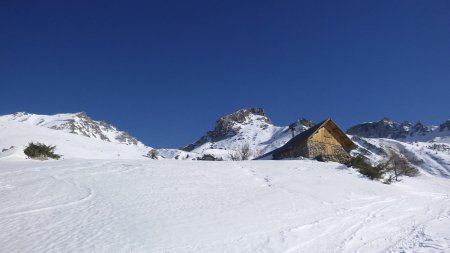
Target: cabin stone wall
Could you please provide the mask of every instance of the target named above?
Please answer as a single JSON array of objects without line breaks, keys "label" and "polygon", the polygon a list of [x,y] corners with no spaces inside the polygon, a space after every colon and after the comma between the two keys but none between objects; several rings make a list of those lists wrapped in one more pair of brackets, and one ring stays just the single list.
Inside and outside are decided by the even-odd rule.
[{"label": "cabin stone wall", "polygon": [[273,155],[273,158],[277,160],[288,158],[308,157],[308,147],[306,143],[302,143],[292,148],[289,148],[279,152]]},{"label": "cabin stone wall", "polygon": [[[320,160],[327,161],[333,161],[341,163],[345,163],[350,159],[350,155],[348,153],[342,146],[338,145],[332,145],[319,142],[311,141],[309,141],[307,145],[308,154],[307,157]],[[330,155],[327,151],[327,146],[332,149],[331,150],[331,154]]]}]

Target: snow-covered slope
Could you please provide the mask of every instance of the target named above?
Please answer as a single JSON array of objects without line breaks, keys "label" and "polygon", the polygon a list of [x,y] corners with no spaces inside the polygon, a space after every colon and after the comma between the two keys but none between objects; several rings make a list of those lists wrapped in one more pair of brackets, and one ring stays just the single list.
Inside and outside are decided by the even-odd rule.
[{"label": "snow-covered slope", "polygon": [[398,123],[387,118],[378,121],[359,124],[350,128],[346,133],[354,135],[351,139],[360,146],[356,153],[362,153],[370,158],[375,162],[385,160],[390,152],[396,152],[402,155],[408,159],[410,163],[416,166],[424,173],[450,178],[450,120],[443,123],[438,126],[428,126],[420,122],[413,124],[408,122]]},{"label": "snow-covered slope", "polygon": [[[194,143],[183,148],[183,150],[200,154],[210,154],[227,160],[230,152],[238,150],[244,145],[248,144],[253,153],[252,158],[275,149],[283,145],[293,137],[289,126],[275,126],[262,108],[245,108],[221,118],[216,123],[215,128],[207,133]],[[315,124],[305,119],[302,119],[290,125],[299,133],[304,131]]]},{"label": "snow-covered slope", "polygon": [[98,121],[91,119],[85,112],[48,115],[40,115],[23,112],[8,115],[0,116],[0,122],[20,122],[31,125],[44,127],[84,136],[105,141],[116,143],[120,143],[132,145],[145,146],[135,138],[131,136],[126,132],[120,131],[113,126],[103,121]]},{"label": "snow-covered slope", "polygon": [[450,185],[448,179],[430,176],[406,178],[400,183],[386,185],[363,178],[351,170],[335,163],[323,163],[312,161],[268,161],[220,162],[129,160],[116,161],[76,159],[57,161],[7,161],[0,158],[0,252],[18,253],[27,252],[43,253],[62,252],[175,252],[179,253],[190,252],[263,252],[337,252],[341,253],[354,252],[450,252]]},{"label": "snow-covered slope", "polygon": [[119,131],[112,126],[106,123],[92,120],[84,114],[59,114],[50,116],[22,113],[18,113],[13,115],[0,116],[0,158],[25,158],[23,151],[25,146],[30,142],[40,142],[49,145],[55,145],[57,154],[63,155],[63,158],[84,158],[99,159],[142,158],[151,149],[124,132]]}]

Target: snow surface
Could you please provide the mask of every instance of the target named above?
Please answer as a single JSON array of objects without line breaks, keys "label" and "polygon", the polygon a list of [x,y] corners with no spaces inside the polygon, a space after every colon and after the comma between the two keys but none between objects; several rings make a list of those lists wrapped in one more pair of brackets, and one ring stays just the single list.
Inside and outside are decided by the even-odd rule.
[{"label": "snow surface", "polygon": [[[403,182],[387,185],[366,179],[354,171],[336,163],[322,163],[308,160],[224,162],[189,161],[195,153],[167,149],[160,152],[172,156],[179,156],[187,161],[169,160],[156,161],[144,157],[151,148],[139,145],[111,142],[57,130],[33,123],[0,118],[0,238],[0,252],[402,252],[450,252],[450,182],[448,178],[450,156],[447,152],[427,148],[434,143],[406,143],[385,139],[366,139],[374,145],[399,149],[417,156],[424,161],[418,178],[402,178]],[[56,145],[56,153],[63,155],[63,160],[38,161],[26,159],[22,149],[31,141]],[[287,138],[290,133],[281,129],[273,129],[282,139]],[[269,141],[272,137],[264,134],[256,136],[257,141]],[[242,126],[250,135],[257,132],[257,128]]]},{"label": "snow surface", "polygon": [[0,252],[7,252],[450,252],[450,185],[448,179],[432,176],[405,179],[401,183],[389,185],[367,180],[351,170],[336,163],[323,163],[311,161],[266,161],[224,162],[128,160],[101,160],[73,159],[62,161],[44,161],[0,159]]}]

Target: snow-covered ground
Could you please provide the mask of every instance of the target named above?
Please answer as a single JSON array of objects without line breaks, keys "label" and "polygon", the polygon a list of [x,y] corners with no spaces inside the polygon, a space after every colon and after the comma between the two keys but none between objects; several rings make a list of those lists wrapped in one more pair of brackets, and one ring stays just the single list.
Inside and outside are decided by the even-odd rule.
[{"label": "snow-covered ground", "polygon": [[0,159],[0,252],[228,252],[450,252],[450,180],[441,177],[422,175],[416,178],[403,178],[402,182],[390,185],[365,179],[352,170],[335,163],[323,163],[306,160],[300,161],[273,161],[217,162],[135,159],[111,160],[68,159],[59,161],[36,161],[10,157]]},{"label": "snow-covered ground", "polygon": [[[384,159],[382,153],[389,150],[399,151],[419,166],[422,175],[415,178],[402,178],[403,182],[387,185],[366,179],[354,171],[336,163],[323,163],[307,160],[273,161],[221,162],[189,161],[207,153],[225,157],[245,141],[258,151],[277,148],[291,137],[288,127],[276,127],[253,115],[241,124],[233,124],[240,131],[231,137],[201,145],[193,153],[171,149],[159,149],[160,154],[168,158],[187,160],[152,160],[145,156],[151,149],[127,134],[104,122],[92,120],[84,114],[61,114],[49,116],[20,113],[0,117],[0,252],[260,252],[450,252],[450,151],[447,144],[435,142],[402,142],[386,139],[361,139],[361,143],[369,147],[368,156],[375,161]],[[48,145],[56,145],[56,153],[63,156],[61,160],[38,161],[27,159],[23,151],[29,142],[42,142]]]}]

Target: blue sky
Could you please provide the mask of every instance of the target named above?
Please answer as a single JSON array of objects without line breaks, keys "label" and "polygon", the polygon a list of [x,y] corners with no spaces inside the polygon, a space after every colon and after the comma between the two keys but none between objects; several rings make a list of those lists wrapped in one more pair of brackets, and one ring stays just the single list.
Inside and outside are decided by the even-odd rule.
[{"label": "blue sky", "polygon": [[285,125],[302,116],[317,121],[331,116],[344,128],[365,121],[375,120],[388,116],[399,121],[406,120],[437,124],[450,118],[450,1],[445,1],[169,1],[28,1],[2,0],[0,4],[0,115],[23,111],[42,114],[85,111],[95,119],[105,120],[134,135],[150,146],[159,147],[179,147],[194,141],[214,125],[215,119],[244,107],[263,107],[276,124]]}]

